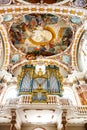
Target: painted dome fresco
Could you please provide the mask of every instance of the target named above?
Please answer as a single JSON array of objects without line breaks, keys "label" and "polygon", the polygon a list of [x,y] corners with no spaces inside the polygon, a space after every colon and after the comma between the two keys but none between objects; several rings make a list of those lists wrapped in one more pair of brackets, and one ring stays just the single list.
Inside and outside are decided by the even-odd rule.
[{"label": "painted dome fresco", "polygon": [[28,14],[30,15],[25,15],[21,18],[19,19],[14,23],[12,25],[10,29],[10,35],[12,44],[16,49],[21,50],[24,54],[28,54],[32,55],[32,54],[36,56],[42,55],[43,56],[50,56],[54,55],[59,54],[64,51],[70,46],[72,39],[73,32],[71,27],[66,23],[65,24],[65,20],[60,17],[62,16],[58,16],[50,14]]}]

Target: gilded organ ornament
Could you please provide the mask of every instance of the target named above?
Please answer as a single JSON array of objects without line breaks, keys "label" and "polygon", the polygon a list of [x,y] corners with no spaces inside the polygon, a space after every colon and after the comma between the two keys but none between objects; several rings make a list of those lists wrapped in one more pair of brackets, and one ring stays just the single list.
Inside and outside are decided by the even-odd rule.
[{"label": "gilded organ ornament", "polygon": [[32,101],[35,102],[47,102],[47,95],[57,95],[62,96],[63,86],[63,78],[59,71],[59,68],[57,66],[53,65],[51,65],[45,66],[45,70],[43,71],[44,68],[40,66],[39,67],[38,72],[35,72],[35,67],[37,66],[29,65],[28,64],[22,67],[22,71],[18,76],[18,87],[19,95],[27,94],[32,95]]}]

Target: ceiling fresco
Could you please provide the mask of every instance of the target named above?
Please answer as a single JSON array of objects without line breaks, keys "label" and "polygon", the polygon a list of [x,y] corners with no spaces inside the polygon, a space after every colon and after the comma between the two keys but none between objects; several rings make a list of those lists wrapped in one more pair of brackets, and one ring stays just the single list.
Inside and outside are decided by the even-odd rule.
[{"label": "ceiling fresco", "polygon": [[57,3],[55,4],[59,3],[63,3],[62,2],[64,3],[70,1],[68,0],[24,0],[20,1],[22,0],[16,0],[20,2],[35,3],[39,3],[44,4],[42,3],[48,4],[52,4]]},{"label": "ceiling fresco", "polygon": [[87,3],[87,0],[24,0],[20,1],[22,0],[17,0],[17,1],[25,3],[31,3],[44,4],[42,3],[47,4],[57,4],[55,5],[66,4],[66,6],[68,2],[69,4],[70,5],[80,7],[85,7]]},{"label": "ceiling fresco", "polygon": [[4,15],[3,18],[3,22],[8,22],[12,20],[13,16],[14,15],[10,14],[8,15]]},{"label": "ceiling fresco", "polygon": [[64,22],[66,21],[59,16],[54,15],[50,14],[28,14],[30,15],[25,15],[16,22],[12,24],[12,25],[9,32],[10,33],[11,41],[14,47],[19,50],[25,54],[28,54],[29,56],[33,55],[34,56],[41,56],[39,55],[46,56],[51,56],[57,54],[59,54],[67,49],[70,45],[72,40],[73,32],[71,27],[66,23]]}]

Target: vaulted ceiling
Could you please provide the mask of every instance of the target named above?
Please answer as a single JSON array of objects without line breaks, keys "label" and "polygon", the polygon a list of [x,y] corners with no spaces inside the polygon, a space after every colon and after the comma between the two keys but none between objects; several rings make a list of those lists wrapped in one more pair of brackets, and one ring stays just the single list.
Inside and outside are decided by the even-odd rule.
[{"label": "vaulted ceiling", "polygon": [[[87,66],[87,22],[87,0],[4,0],[6,1],[1,0],[0,3],[0,124],[10,124],[14,120],[16,120],[15,127],[20,130],[22,124],[24,125],[41,124],[41,123],[45,125],[47,124],[55,126],[61,128],[61,123],[66,120],[66,112],[62,110],[68,109],[67,120],[68,124],[73,124],[77,123],[79,124],[87,122],[87,107],[84,105],[87,105],[87,101],[86,97],[87,93]],[[33,97],[39,99],[38,103],[35,105],[31,98],[31,96],[39,92],[38,96]],[[26,92],[25,88],[28,84],[34,88]],[[43,98],[43,102],[46,98],[46,102],[40,104],[41,95]],[[61,92],[58,88],[57,94],[56,91],[55,86],[61,87]],[[37,87],[36,81],[40,83],[37,85],[41,85],[44,87]],[[43,96],[43,93],[45,93],[48,98]],[[49,85],[53,89],[47,89]],[[44,92],[42,88],[46,88]],[[73,116],[77,113],[77,117]],[[41,129],[40,126],[37,130]],[[57,116],[59,113],[59,117]],[[45,81],[45,83],[42,82]]]}]

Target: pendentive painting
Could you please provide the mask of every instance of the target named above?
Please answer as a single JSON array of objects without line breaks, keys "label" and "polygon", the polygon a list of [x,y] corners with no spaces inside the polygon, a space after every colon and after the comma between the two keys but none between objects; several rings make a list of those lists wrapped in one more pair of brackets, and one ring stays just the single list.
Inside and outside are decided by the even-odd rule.
[{"label": "pendentive painting", "polygon": [[10,0],[0,0],[0,5],[3,5],[8,4],[12,1]]},{"label": "pendentive painting", "polygon": [[54,55],[59,54],[67,49],[70,45],[72,41],[73,32],[71,27],[66,23],[64,19],[60,18],[62,17],[60,16],[49,14],[28,14],[30,15],[25,15],[16,22],[12,24],[12,25],[9,32],[11,40],[11,42],[15,48],[21,51],[23,52],[21,53],[28,54],[38,56],[40,55],[45,56],[50,56]]},{"label": "pendentive painting", "polygon": [[73,0],[73,2],[74,6],[81,7],[85,7],[87,4],[87,0]]}]

